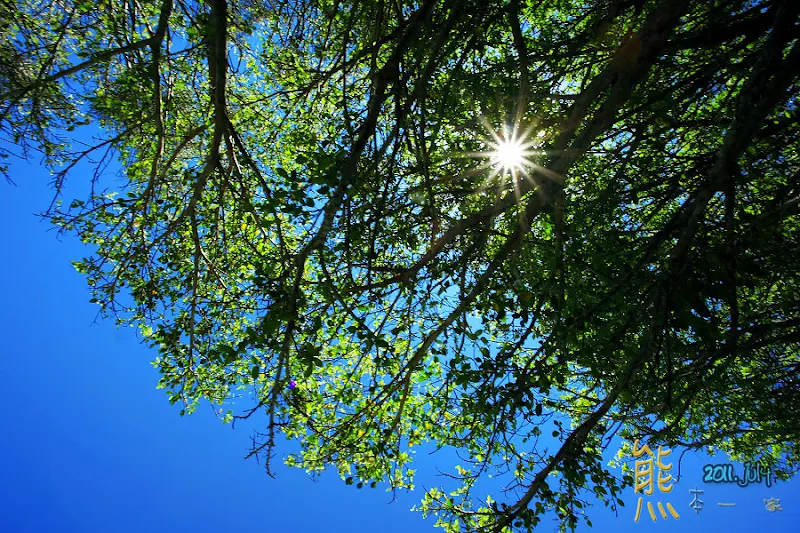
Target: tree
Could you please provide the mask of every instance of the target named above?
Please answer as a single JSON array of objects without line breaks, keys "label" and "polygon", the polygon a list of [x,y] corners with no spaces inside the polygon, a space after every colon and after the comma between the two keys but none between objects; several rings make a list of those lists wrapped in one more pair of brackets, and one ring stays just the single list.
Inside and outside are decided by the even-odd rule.
[{"label": "tree", "polygon": [[[613,435],[690,448],[708,447],[772,466],[784,478],[794,470],[800,438],[800,287],[798,273],[800,170],[797,111],[800,64],[800,2],[722,0],[490,2],[484,0],[196,2],[186,0],[3,3],[0,49],[1,126],[13,141],[3,156],[42,152],[54,170],[57,196],[75,164],[96,160],[91,197],[52,205],[46,216],[96,249],[79,263],[104,314],[137,326],[156,350],[162,386],[191,413],[202,400],[223,406],[244,386],[257,393],[253,408],[224,415],[230,423],[263,411],[267,428],[255,436],[251,454],[271,462],[277,431],[300,442],[303,452],[286,460],[313,473],[334,464],[348,484],[385,482],[395,489],[412,486],[408,450],[425,442],[460,449],[472,463],[453,494],[432,488],[421,505],[449,531],[526,531],[552,510],[566,527],[575,528],[589,493],[614,506],[631,477],[618,478],[604,467],[602,452]],[[472,486],[492,472],[512,488],[499,502],[473,499]],[[110,192],[94,190],[106,163],[121,160],[123,183]],[[75,150],[65,133],[90,123],[103,133],[93,145]]]}]

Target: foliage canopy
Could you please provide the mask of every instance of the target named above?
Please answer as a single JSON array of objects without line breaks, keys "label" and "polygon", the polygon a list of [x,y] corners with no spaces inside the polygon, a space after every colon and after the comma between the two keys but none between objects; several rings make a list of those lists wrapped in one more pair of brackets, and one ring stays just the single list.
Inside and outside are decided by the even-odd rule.
[{"label": "foliage canopy", "polygon": [[[614,435],[691,448],[713,447],[737,458],[759,459],[787,477],[796,462],[800,428],[799,134],[800,2],[723,0],[605,1],[368,0],[338,1],[59,0],[3,2],[0,11],[0,122],[3,157],[43,153],[54,171],[56,192],[79,162],[96,163],[91,197],[51,206],[49,218],[94,247],[94,254],[76,263],[105,314],[138,327],[156,350],[162,387],[190,413],[202,400],[225,406],[250,389],[254,404],[223,416],[227,422],[264,412],[266,428],[255,436],[252,453],[270,464],[278,431],[302,446],[287,462],[315,473],[332,464],[348,482],[412,486],[409,450],[424,443],[457,448],[468,460],[454,493],[431,488],[421,503],[449,531],[528,531],[549,511],[574,529],[590,494],[614,507],[629,478],[619,479],[604,466],[602,451]],[[513,140],[525,148],[525,162],[500,172],[488,147]],[[490,473],[511,489],[484,502],[471,492]],[[112,159],[122,162],[121,183],[108,192],[94,187]],[[95,137],[91,146],[70,142],[68,132],[91,123]]]}]

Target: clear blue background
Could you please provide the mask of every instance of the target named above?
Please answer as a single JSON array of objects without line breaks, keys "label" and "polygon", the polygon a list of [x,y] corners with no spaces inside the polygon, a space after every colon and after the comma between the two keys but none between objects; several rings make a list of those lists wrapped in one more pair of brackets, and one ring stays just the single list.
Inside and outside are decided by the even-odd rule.
[{"label": "clear blue background", "polygon": [[[69,263],[91,253],[73,237],[58,240],[50,225],[34,216],[50,204],[49,174],[38,166],[21,163],[12,166],[16,187],[0,182],[0,252],[0,270],[3,397],[5,417],[0,448],[0,532],[108,533],[123,532],[345,532],[349,533],[434,532],[433,521],[409,510],[422,496],[422,487],[441,483],[437,469],[453,473],[453,454],[418,454],[418,491],[399,494],[392,504],[392,493],[346,485],[331,471],[314,482],[301,471],[277,465],[277,479],[270,479],[254,460],[244,460],[253,426],[223,426],[206,407],[189,417],[178,417],[179,406],[170,406],[164,392],[155,388],[159,376],[149,363],[156,354],[140,343],[133,329],[116,329],[112,321],[95,321],[98,306],[90,304],[86,281]],[[652,522],[646,513],[634,524],[636,496],[627,488],[619,517],[603,506],[588,509],[594,528],[581,524],[579,531],[739,532],[766,531],[800,531],[800,480],[768,487],[702,484],[702,464],[727,460],[686,454],[681,463],[682,478],[662,501],[670,501],[682,517]],[[689,507],[692,486],[705,490],[705,508],[697,515]],[[762,499],[779,497],[783,511],[767,513]],[[78,189],[87,187],[90,174],[84,172],[71,176]],[[545,521],[539,530],[552,532],[557,524]],[[673,475],[677,475],[678,452],[672,452]],[[717,507],[716,502],[736,503],[735,507]]]}]

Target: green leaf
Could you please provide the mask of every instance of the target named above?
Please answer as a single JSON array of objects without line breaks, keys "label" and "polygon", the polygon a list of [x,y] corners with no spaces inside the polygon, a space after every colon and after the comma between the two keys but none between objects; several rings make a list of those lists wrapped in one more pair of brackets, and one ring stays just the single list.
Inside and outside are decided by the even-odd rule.
[{"label": "green leaf", "polygon": [[390,347],[390,343],[386,341],[386,340],[382,338],[378,338],[375,342],[376,346],[380,348],[386,349]]}]

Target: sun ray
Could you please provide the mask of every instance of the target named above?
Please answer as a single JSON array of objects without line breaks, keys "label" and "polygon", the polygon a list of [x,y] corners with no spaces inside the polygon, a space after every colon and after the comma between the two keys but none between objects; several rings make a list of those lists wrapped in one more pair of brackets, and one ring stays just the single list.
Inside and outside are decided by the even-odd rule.
[{"label": "sun ray", "polygon": [[484,183],[476,188],[474,193],[495,188],[504,180],[509,179],[514,193],[518,198],[540,184],[533,176],[540,174],[556,181],[563,181],[562,177],[538,164],[536,160],[545,153],[542,148],[546,134],[538,121],[529,122],[525,128],[508,124],[496,129],[483,114],[478,114],[478,120],[484,127],[488,134],[484,139],[484,150],[451,153],[454,157],[475,159],[481,161],[477,166],[456,176],[449,177],[446,181],[451,182],[469,178],[488,170]]},{"label": "sun ray", "polygon": [[539,153],[533,150],[537,143],[531,134],[535,127],[535,123],[530,125],[522,131],[516,127],[505,126],[499,130],[492,128],[487,119],[481,115],[481,121],[490,134],[490,140],[487,140],[488,150],[474,153],[475,157],[488,158],[490,164],[494,171],[492,177],[497,174],[504,175],[510,175],[514,180],[519,179],[526,168],[530,168],[535,165],[529,158]]}]

